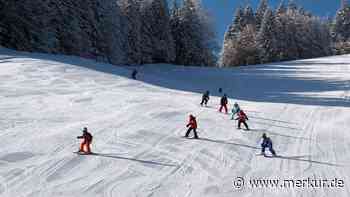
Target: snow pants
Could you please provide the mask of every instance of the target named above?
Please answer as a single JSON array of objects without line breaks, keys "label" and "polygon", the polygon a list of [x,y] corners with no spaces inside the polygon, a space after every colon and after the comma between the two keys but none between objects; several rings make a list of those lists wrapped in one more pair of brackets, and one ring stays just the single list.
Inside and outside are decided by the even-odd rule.
[{"label": "snow pants", "polygon": [[202,99],[201,105],[205,104],[206,106],[208,102],[208,99],[204,99],[206,98]]},{"label": "snow pants", "polygon": [[239,120],[238,121],[238,127],[240,130],[241,126],[242,122],[248,131],[249,129],[249,128],[246,122],[247,121]]},{"label": "snow pants", "polygon": [[223,107],[225,109],[225,113],[228,113],[228,110],[227,105],[221,105],[220,110],[219,108],[219,112],[222,112]]},{"label": "snow pants", "polygon": [[83,141],[80,145],[79,153],[80,152],[92,153],[91,152],[91,147],[90,149],[91,141],[83,140]]},{"label": "snow pants", "polygon": [[265,152],[265,148],[269,148],[269,151],[273,154],[271,155],[276,155],[276,154],[272,146],[272,144],[268,145],[262,145],[262,154],[266,153]]},{"label": "snow pants", "polygon": [[194,128],[190,127],[187,131],[185,137],[188,137],[191,131],[193,130],[194,133],[194,137],[197,138],[198,138],[197,131],[196,133],[196,128]]}]

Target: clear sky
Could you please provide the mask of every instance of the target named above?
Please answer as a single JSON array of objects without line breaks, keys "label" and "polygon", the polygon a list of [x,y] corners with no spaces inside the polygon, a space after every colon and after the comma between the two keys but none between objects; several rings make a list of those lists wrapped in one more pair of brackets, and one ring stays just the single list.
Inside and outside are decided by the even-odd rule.
[{"label": "clear sky", "polygon": [[[232,21],[235,9],[239,6],[244,6],[248,4],[256,8],[256,7],[260,0],[201,0],[204,6],[210,13],[214,17],[214,21],[216,26],[218,38],[221,42],[223,39],[224,34],[228,26]],[[303,6],[306,10],[310,11],[316,15],[324,17],[329,16],[333,18],[336,11],[340,6],[340,0],[295,0],[296,4]],[[281,0],[268,0],[270,6],[274,7],[278,5]],[[288,0],[284,0],[285,2]]]}]

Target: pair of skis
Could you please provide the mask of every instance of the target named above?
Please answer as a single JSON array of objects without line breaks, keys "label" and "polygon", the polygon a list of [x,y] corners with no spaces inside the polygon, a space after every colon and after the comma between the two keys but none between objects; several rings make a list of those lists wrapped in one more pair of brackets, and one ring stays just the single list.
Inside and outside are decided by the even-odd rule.
[{"label": "pair of skis", "polygon": [[261,153],[257,153],[256,156],[263,156],[268,158],[272,158],[279,157],[278,155],[269,155]]},{"label": "pair of skis", "polygon": [[96,153],[90,152],[90,153],[78,151],[76,152],[72,152],[79,155],[98,155]]}]

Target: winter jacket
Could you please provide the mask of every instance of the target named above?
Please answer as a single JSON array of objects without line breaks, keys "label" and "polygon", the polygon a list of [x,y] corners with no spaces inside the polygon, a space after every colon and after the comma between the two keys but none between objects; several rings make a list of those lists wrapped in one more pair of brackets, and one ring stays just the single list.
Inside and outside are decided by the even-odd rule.
[{"label": "winter jacket", "polygon": [[221,105],[227,105],[228,104],[228,100],[226,96],[225,96],[221,98]]},{"label": "winter jacket", "polygon": [[82,136],[81,136],[76,137],[79,139],[83,139],[88,142],[91,142],[93,138],[93,136],[88,132],[84,132]]},{"label": "winter jacket", "polygon": [[189,123],[185,126],[190,127],[194,129],[197,129],[197,122],[195,117],[190,117]]},{"label": "winter jacket", "polygon": [[238,120],[243,121],[249,120],[248,119],[248,118],[246,114],[241,110],[240,112],[239,110],[238,116]]},{"label": "winter jacket", "polygon": [[208,102],[209,98],[209,94],[208,93],[204,93],[202,97],[203,100],[207,100]]},{"label": "winter jacket", "polygon": [[272,142],[270,138],[268,137],[264,138],[263,137],[263,141],[261,145],[263,147],[272,147]]},{"label": "winter jacket", "polygon": [[235,114],[240,112],[240,107],[237,105],[235,105],[232,110],[232,113]]}]

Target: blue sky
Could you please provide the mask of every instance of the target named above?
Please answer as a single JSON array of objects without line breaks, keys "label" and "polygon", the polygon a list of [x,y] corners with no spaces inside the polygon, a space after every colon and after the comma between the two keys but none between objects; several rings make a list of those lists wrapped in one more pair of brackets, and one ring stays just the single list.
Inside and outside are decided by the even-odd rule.
[{"label": "blue sky", "polygon": [[[244,6],[248,4],[252,5],[255,8],[260,0],[201,0],[204,6],[210,13],[213,16],[217,31],[218,38],[221,42],[225,32],[228,25],[231,23],[235,9],[239,6]],[[336,11],[340,6],[340,0],[295,0],[296,4],[303,6],[306,10],[310,11],[316,15],[321,16],[329,16],[333,17]],[[280,0],[269,0],[269,4],[273,7],[277,6],[280,2]]]}]

